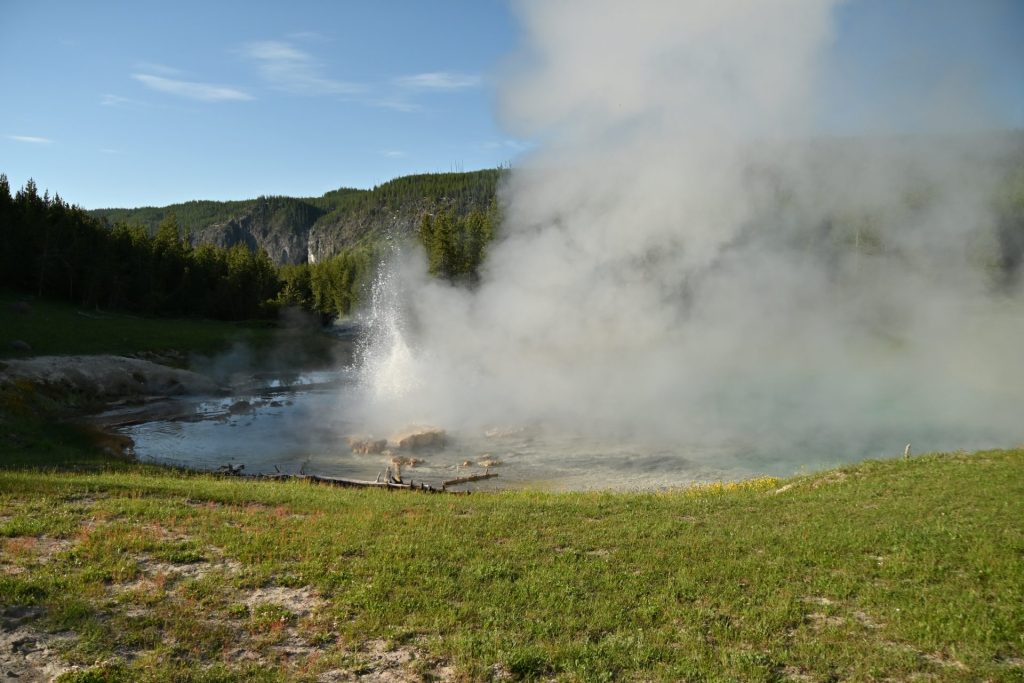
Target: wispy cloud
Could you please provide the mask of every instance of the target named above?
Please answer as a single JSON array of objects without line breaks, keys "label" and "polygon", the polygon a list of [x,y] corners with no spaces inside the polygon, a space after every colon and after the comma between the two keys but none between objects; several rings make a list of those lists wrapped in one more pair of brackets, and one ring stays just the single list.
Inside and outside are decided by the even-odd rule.
[{"label": "wispy cloud", "polygon": [[261,41],[246,44],[241,51],[242,55],[257,64],[261,76],[276,89],[299,95],[352,95],[362,93],[365,89],[364,85],[333,79],[325,75],[323,64],[310,54],[285,41]]},{"label": "wispy cloud", "polygon": [[107,148],[103,147],[105,148],[100,148],[97,150],[101,153],[109,155],[116,155],[121,153],[121,151],[113,148]]},{"label": "wispy cloud", "polygon": [[19,135],[7,135],[8,139],[19,142],[31,144],[40,144],[45,145],[52,144],[53,140],[44,137]]},{"label": "wispy cloud", "polygon": [[500,140],[494,140],[483,143],[482,148],[486,150],[506,149],[513,151],[520,151],[528,149],[530,145],[523,141],[512,139],[504,139]]},{"label": "wispy cloud", "polygon": [[400,87],[417,90],[431,90],[450,91],[476,87],[481,84],[481,78],[477,75],[448,72],[430,72],[400,77],[393,82]]},{"label": "wispy cloud", "polygon": [[381,154],[386,157],[391,158],[397,158],[406,157],[406,152],[399,150],[381,150]]},{"label": "wispy cloud", "polygon": [[173,67],[158,63],[144,61],[136,63],[135,68],[137,71],[160,75],[168,77],[181,75],[181,70]]},{"label": "wispy cloud", "polygon": [[132,103],[134,101],[129,98],[111,94],[104,94],[101,98],[100,104],[103,106],[115,106]]},{"label": "wispy cloud", "polygon": [[149,107],[154,105],[143,101],[114,94],[106,93],[101,96],[100,102],[101,106],[112,107],[128,106],[133,107]]},{"label": "wispy cloud", "polygon": [[157,91],[195,100],[207,102],[238,101],[245,101],[254,99],[251,95],[239,89],[227,86],[173,79],[151,74],[136,73],[131,77],[147,87]]},{"label": "wispy cloud", "polygon": [[362,104],[369,106],[393,110],[406,113],[423,111],[423,107],[416,103],[408,101],[403,98],[389,97],[383,97],[381,98],[368,98],[361,100]]}]

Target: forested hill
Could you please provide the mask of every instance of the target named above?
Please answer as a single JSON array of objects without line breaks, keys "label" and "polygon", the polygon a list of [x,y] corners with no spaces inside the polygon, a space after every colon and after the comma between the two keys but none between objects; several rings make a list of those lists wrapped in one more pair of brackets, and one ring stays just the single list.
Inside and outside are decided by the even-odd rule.
[{"label": "forested hill", "polygon": [[322,261],[352,247],[373,242],[386,235],[409,236],[417,230],[424,215],[450,209],[456,216],[464,216],[475,210],[486,211],[494,200],[502,169],[488,169],[473,172],[424,174],[397,178],[368,190],[341,188],[318,197],[298,198],[275,196],[239,201],[193,201],[162,207],[98,209],[88,213],[112,226],[121,223],[144,226],[150,235],[155,235],[161,223],[171,214],[176,215],[178,224],[191,236],[193,244],[211,244],[223,247],[245,244],[253,251],[265,249],[273,262],[279,265]]}]

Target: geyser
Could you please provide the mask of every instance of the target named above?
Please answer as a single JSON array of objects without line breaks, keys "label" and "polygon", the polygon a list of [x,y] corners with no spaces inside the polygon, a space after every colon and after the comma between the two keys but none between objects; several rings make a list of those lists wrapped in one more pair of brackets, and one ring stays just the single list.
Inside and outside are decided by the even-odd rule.
[{"label": "geyser", "polygon": [[1016,348],[1024,330],[1020,293],[997,284],[991,270],[999,251],[993,196],[1010,137],[959,135],[829,139],[816,128],[818,70],[829,45],[834,1],[657,3],[571,0],[521,4],[526,45],[504,74],[499,111],[511,131],[542,143],[516,166],[502,192],[503,224],[478,286],[471,291],[427,278],[423,257],[411,250],[392,259],[374,295],[374,334],[363,356],[365,421],[382,432],[412,422],[477,433],[492,425],[544,425],[560,433],[656,441],[718,457],[785,459],[790,464],[901,453],[908,440],[921,450],[1014,444],[1024,438],[1024,355]]}]

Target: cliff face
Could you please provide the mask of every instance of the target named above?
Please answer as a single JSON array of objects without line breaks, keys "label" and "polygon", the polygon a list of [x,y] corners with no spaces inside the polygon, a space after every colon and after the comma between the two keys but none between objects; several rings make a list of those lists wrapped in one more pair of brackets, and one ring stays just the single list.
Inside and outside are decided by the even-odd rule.
[{"label": "cliff face", "polygon": [[349,247],[390,237],[403,238],[414,234],[425,214],[448,210],[462,216],[475,210],[486,211],[495,200],[502,172],[498,169],[464,173],[430,174],[398,178],[360,194],[350,193],[339,199],[330,211],[318,218],[309,232],[307,243],[307,261],[312,262],[322,261]]},{"label": "cliff face", "polygon": [[261,197],[255,200],[228,202],[195,201],[161,208],[121,209],[101,209],[90,212],[111,224],[120,221],[144,225],[152,234],[171,213],[175,214],[181,227],[191,233],[193,244],[207,243],[229,248],[240,243],[255,251],[264,249],[276,265],[324,261],[349,247],[391,236],[401,238],[414,234],[424,214],[449,209],[460,215],[475,210],[486,210],[495,199],[502,170],[491,169],[464,173],[428,174],[398,178],[369,190],[340,189],[315,198]]},{"label": "cliff face", "polygon": [[229,220],[211,225],[192,234],[194,244],[209,243],[228,248],[240,243],[245,244],[251,251],[265,250],[276,265],[307,263],[314,263],[328,259],[345,249],[361,243],[388,237],[403,238],[414,234],[425,214],[450,209],[461,215],[475,209],[486,210],[488,203],[470,203],[463,205],[448,198],[434,200],[422,199],[403,203],[398,206],[374,206],[361,210],[339,211],[329,216],[325,215],[315,222],[279,216],[267,212],[253,211]]},{"label": "cliff face", "polygon": [[409,202],[399,206],[376,206],[367,211],[351,211],[321,218],[309,231],[307,241],[307,260],[312,264],[327,259],[345,249],[360,243],[389,237],[402,238],[415,234],[424,215],[449,208],[461,213],[470,211],[475,208],[486,209],[488,205],[457,207],[452,201],[442,198],[436,201],[422,200]]},{"label": "cliff face", "polygon": [[193,243],[198,244],[208,243],[228,248],[240,243],[244,244],[252,251],[265,250],[275,265],[306,263],[307,245],[311,224],[301,221],[287,221],[276,224],[250,212],[222,223],[214,224],[193,233]]}]

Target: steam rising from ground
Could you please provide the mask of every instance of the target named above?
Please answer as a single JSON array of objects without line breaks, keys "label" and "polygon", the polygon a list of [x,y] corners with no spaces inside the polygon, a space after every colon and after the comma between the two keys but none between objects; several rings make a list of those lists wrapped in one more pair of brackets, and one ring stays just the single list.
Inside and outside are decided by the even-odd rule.
[{"label": "steam rising from ground", "polygon": [[812,134],[817,68],[830,41],[832,3],[819,0],[641,3],[573,0],[522,4],[528,44],[507,74],[499,109],[513,132],[541,140],[540,148],[517,166],[504,189],[502,238],[492,249],[480,286],[472,292],[427,278],[422,253],[398,254],[375,292],[376,333],[362,357],[370,425],[383,431],[412,421],[459,429],[542,422],[566,431],[687,443],[728,444],[750,454],[827,448],[854,456],[900,451],[907,440],[929,449],[1007,445],[1024,438],[1018,407],[1024,404],[1024,357],[1017,349],[1024,327],[1019,296],[994,287],[991,266],[997,251],[991,200],[1002,139],[958,137],[830,141]]}]

